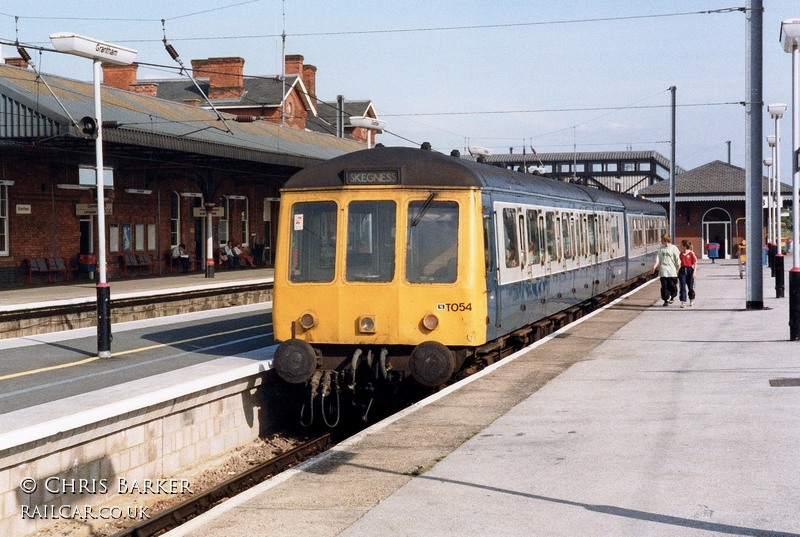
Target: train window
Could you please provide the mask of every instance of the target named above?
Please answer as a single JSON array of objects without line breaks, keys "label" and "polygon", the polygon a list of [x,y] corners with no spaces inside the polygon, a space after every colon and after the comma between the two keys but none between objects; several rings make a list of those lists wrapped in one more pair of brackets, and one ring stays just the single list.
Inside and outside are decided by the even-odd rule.
[{"label": "train window", "polygon": [[529,254],[525,246],[527,242],[525,234],[525,218],[523,213],[520,209],[518,219],[518,227],[520,250],[520,266],[527,266]]},{"label": "train window", "polygon": [[347,233],[346,280],[353,282],[389,282],[394,278],[395,264],[396,206],[394,201],[354,201],[348,205]]},{"label": "train window", "polygon": [[588,251],[589,255],[593,255],[597,254],[596,231],[596,215],[589,215],[586,222],[587,226],[587,233]]},{"label": "train window", "polygon": [[552,212],[546,212],[545,218],[546,252],[547,250],[548,261],[554,261],[558,259],[558,249],[557,240],[558,238],[556,226],[556,215]]},{"label": "train window", "polygon": [[562,226],[562,248],[564,259],[573,259],[573,247],[570,226],[571,228],[571,219],[569,214],[564,213],[561,220]]},{"label": "train window", "polygon": [[539,230],[539,210],[527,210],[528,236],[528,246],[529,264],[541,264],[541,246]]},{"label": "train window", "polygon": [[[406,255],[406,279],[412,283],[454,283],[457,277],[458,217],[458,204],[454,202],[434,202],[414,201],[409,204]],[[427,204],[427,210],[423,209]]]},{"label": "train window", "polygon": [[516,229],[516,210],[512,208],[504,208],[502,213],[503,217],[505,264],[507,268],[515,267],[519,266],[519,252]]},{"label": "train window", "polygon": [[334,260],[336,248],[337,217],[337,210],[335,202],[305,202],[295,204],[292,208],[292,218],[293,224],[290,239],[290,280],[294,282],[331,282],[334,277]]}]

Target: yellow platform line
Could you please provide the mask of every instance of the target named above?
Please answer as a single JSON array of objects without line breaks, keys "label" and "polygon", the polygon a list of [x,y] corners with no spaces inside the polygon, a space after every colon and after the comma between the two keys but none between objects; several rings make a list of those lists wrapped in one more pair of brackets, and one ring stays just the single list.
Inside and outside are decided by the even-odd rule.
[{"label": "yellow platform line", "polygon": [[[257,328],[262,328],[271,326],[271,324],[263,324],[217,333],[204,335],[172,342],[152,345],[115,353],[112,354],[112,358],[133,354],[155,349],[183,344],[207,338],[232,334]],[[0,376],[0,381],[12,379],[66,368],[78,366],[100,360],[100,356],[95,356],[72,362],[31,370]]]}]

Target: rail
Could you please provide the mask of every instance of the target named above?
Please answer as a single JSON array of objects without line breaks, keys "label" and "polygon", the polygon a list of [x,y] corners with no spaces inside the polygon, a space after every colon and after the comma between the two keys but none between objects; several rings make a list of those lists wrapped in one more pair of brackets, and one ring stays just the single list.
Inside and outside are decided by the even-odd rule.
[{"label": "rail", "polygon": [[252,468],[235,477],[231,478],[200,494],[154,515],[150,519],[136,524],[116,533],[112,537],[150,537],[174,528],[203,513],[222,501],[250,488],[267,478],[283,471],[327,449],[331,443],[330,436],[326,434],[294,448],[289,451]]}]

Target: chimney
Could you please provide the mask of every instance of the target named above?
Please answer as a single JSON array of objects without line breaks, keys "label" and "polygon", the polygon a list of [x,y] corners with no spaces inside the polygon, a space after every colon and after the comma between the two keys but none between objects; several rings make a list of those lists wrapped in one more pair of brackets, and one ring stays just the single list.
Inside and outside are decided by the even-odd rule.
[{"label": "chimney", "polygon": [[292,54],[294,55],[285,55],[285,75],[293,75],[302,76],[304,56],[300,55]]},{"label": "chimney", "polygon": [[312,65],[304,65],[302,68],[302,79],[307,91],[309,94],[309,96],[312,100],[316,98],[316,74],[317,68]]},{"label": "chimney", "polygon": [[4,60],[6,65],[27,69],[29,66],[27,62],[23,58],[19,57],[12,57],[10,58],[5,58]]},{"label": "chimney", "polygon": [[128,65],[117,65],[102,63],[103,77],[103,84],[110,87],[126,90],[130,90],[132,86],[137,83],[137,75],[138,65],[135,63]]},{"label": "chimney", "polygon": [[132,84],[130,89],[136,93],[152,97],[157,97],[158,84],[149,82],[139,82],[141,83]]},{"label": "chimney", "polygon": [[192,60],[193,77],[198,78],[208,78],[209,84],[208,97],[212,99],[241,98],[243,91],[243,71],[244,59],[240,57],[220,57],[201,60]]}]

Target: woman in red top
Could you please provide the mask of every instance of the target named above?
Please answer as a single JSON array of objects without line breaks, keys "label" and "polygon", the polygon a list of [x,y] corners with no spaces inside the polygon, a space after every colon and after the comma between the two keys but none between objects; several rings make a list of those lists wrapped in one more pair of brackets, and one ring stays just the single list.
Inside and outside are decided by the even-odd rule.
[{"label": "woman in red top", "polygon": [[681,245],[681,252],[680,256],[681,264],[678,275],[680,286],[680,294],[681,308],[686,308],[687,292],[688,290],[688,305],[692,307],[695,297],[694,280],[697,267],[697,258],[692,249],[692,243],[688,240],[682,240]]}]

